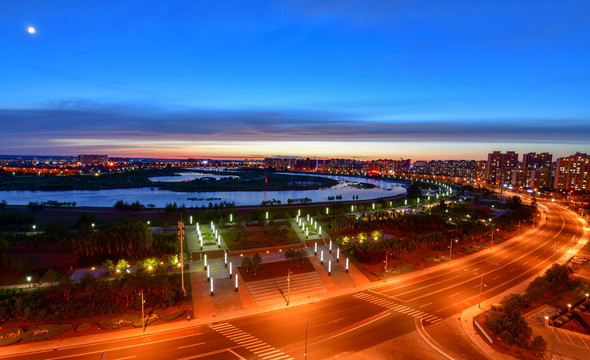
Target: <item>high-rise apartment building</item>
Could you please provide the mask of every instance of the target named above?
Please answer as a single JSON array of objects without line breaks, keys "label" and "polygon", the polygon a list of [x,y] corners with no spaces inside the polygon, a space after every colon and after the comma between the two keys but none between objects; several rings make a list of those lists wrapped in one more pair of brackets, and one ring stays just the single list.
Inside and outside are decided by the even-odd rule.
[{"label": "high-rise apartment building", "polygon": [[528,169],[549,168],[549,170],[552,166],[552,154],[546,152],[540,153],[531,152],[523,155],[523,167]]},{"label": "high-rise apartment building", "polygon": [[518,166],[518,155],[513,151],[509,151],[505,153],[499,151],[495,151],[492,153],[488,154],[488,160],[486,168],[486,183],[492,185],[497,185],[512,184],[513,172]]},{"label": "high-rise apartment building", "polygon": [[553,186],[552,178],[553,178],[552,174],[552,170],[549,168],[540,168],[536,169],[530,170],[530,187],[540,190],[541,189],[551,189]]},{"label": "high-rise apartment building", "polygon": [[581,190],[590,191],[590,156],[584,153],[577,153],[557,160],[556,165],[554,185],[554,190]]}]

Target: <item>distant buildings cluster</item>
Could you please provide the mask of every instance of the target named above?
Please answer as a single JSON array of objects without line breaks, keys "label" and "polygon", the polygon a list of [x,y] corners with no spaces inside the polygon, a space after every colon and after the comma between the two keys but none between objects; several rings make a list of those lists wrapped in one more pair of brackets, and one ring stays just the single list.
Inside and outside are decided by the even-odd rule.
[{"label": "distant buildings cluster", "polygon": [[140,168],[186,167],[210,166],[268,168],[283,170],[369,176],[410,176],[479,186],[509,188],[518,190],[547,191],[590,193],[590,156],[582,152],[553,160],[553,155],[548,152],[523,154],[520,162],[518,154],[513,151],[502,152],[495,151],[488,154],[487,160],[450,160],[412,161],[408,159],[383,159],[367,161],[354,159],[327,159],[288,157],[274,157],[261,160],[238,160],[190,159],[185,160],[110,158],[106,155],[82,154],[76,157],[20,157],[0,158],[0,173],[27,173],[41,175],[69,175],[86,173],[95,174],[103,172],[122,171]]},{"label": "distant buildings cluster", "polygon": [[339,174],[352,174],[370,176],[384,175],[401,176],[413,176],[431,178],[447,181],[462,182],[474,185],[504,187],[522,190],[530,189],[538,191],[543,190],[549,191],[554,190],[563,192],[572,191],[590,191],[590,156],[584,153],[579,153],[553,161],[553,155],[547,152],[539,153],[524,153],[520,162],[519,155],[513,151],[502,152],[494,151],[488,155],[487,161],[469,160],[444,160],[416,161],[412,163],[410,159],[403,159],[397,160],[385,159],[366,161],[347,159],[319,159],[284,157],[268,158],[264,159],[263,167],[284,170],[323,172]]}]

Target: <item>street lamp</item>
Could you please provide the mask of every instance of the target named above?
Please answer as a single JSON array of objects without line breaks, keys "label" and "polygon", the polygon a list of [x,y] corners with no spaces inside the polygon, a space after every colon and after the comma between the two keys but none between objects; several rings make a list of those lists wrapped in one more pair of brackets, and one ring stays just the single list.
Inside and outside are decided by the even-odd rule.
[{"label": "street lamp", "polygon": [[140,294],[141,294],[141,298],[142,314],[142,326],[144,329],[145,332],[145,319],[144,310],[144,306],[145,300],[144,302],[143,288]]},{"label": "street lamp", "polygon": [[309,323],[308,321],[306,328],[305,334],[305,338],[304,355],[304,359],[306,360],[307,358],[307,337],[309,325]]},{"label": "street lamp", "polygon": [[481,277],[480,288],[480,292],[479,297],[478,306],[481,310],[481,299],[482,291],[484,286],[488,286],[483,284],[483,274]]},{"label": "street lamp", "polygon": [[26,278],[29,284],[29,290],[31,287],[31,282],[32,278],[31,276],[27,276]]},{"label": "street lamp", "polygon": [[36,225],[32,225],[33,232],[34,231],[36,230]]},{"label": "street lamp", "polygon": [[571,309],[572,305],[570,304],[566,305],[568,306],[568,312],[571,312]]},{"label": "street lamp", "polygon": [[585,294],[586,298],[586,302],[588,302],[588,299],[590,294],[588,293]]}]

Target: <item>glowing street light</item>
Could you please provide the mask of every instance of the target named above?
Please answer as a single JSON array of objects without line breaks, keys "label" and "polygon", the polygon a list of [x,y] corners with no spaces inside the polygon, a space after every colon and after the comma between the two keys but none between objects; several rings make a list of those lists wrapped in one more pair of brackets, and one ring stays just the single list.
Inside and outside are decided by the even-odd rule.
[{"label": "glowing street light", "polygon": [[189,222],[192,226],[193,221],[193,217],[192,214],[189,218]]},{"label": "glowing street light", "polygon": [[328,275],[331,275],[331,260],[329,260],[329,262],[328,266],[329,264],[328,269]]},{"label": "glowing street light", "polygon": [[204,254],[204,267],[206,270],[207,266],[207,254]]},{"label": "glowing street light", "polygon": [[209,282],[210,278],[210,269],[208,265],[207,267],[207,279]]},{"label": "glowing street light", "polygon": [[332,242],[330,239],[329,246],[329,252],[332,253]]},{"label": "glowing street light", "polygon": [[214,282],[212,277],[210,280],[210,291],[212,297],[214,294]]},{"label": "glowing street light", "polygon": [[228,257],[227,251],[224,251],[224,266],[227,267],[227,263]]},{"label": "glowing street light", "polygon": [[330,208],[326,207],[326,215],[330,214],[329,213],[329,209]]},{"label": "glowing street light", "polygon": [[232,276],[233,270],[233,265],[231,261],[229,264],[229,278],[231,279],[233,275]]},{"label": "glowing street light", "polygon": [[323,250],[321,250],[320,255],[320,260],[321,264],[323,264],[324,256]]},{"label": "glowing street light", "polygon": [[347,273],[349,270],[349,258],[346,258],[346,265],[345,267]]},{"label": "glowing street light", "polygon": [[237,293],[238,289],[238,278],[239,278],[236,274],[235,281],[235,290]]},{"label": "glowing street light", "polygon": [[28,282],[29,286],[29,290],[31,287],[31,282],[32,278],[31,276],[27,276],[26,278]]},{"label": "glowing street light", "polygon": [[315,242],[314,247],[314,255],[317,255],[317,242]]},{"label": "glowing street light", "polygon": [[337,251],[336,261],[339,262],[340,253],[340,249],[338,246]]}]

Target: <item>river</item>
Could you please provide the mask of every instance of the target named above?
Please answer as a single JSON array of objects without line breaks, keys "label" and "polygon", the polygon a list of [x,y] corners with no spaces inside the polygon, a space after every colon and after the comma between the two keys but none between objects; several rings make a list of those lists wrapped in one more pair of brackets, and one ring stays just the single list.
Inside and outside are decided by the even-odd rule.
[{"label": "river", "polygon": [[[260,205],[262,201],[279,200],[283,204],[287,204],[289,199],[296,199],[309,198],[313,202],[328,202],[330,197],[342,196],[342,201],[352,200],[353,195],[357,195],[359,200],[366,200],[393,196],[405,193],[405,188],[398,183],[391,181],[345,176],[312,174],[315,176],[320,176],[338,180],[339,184],[325,189],[309,190],[261,191],[213,192],[178,192],[147,187],[143,188],[100,190],[35,191],[0,191],[0,201],[4,200],[11,205],[26,205],[30,202],[44,202],[48,201],[75,202],[77,206],[104,207],[113,207],[116,202],[120,200],[130,203],[137,201],[146,206],[151,204],[161,208],[170,203],[175,203],[179,206],[194,207],[208,206],[209,203],[232,202],[237,206]],[[358,182],[374,184],[375,188],[361,189],[353,185]],[[297,174],[302,176],[306,174]]]}]

